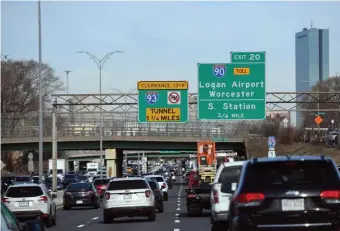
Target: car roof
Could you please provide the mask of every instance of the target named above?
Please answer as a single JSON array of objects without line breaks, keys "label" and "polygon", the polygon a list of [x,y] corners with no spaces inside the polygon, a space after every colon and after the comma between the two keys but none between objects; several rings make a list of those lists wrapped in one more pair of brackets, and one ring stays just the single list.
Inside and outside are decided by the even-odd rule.
[{"label": "car roof", "polygon": [[146,175],[145,178],[158,177],[162,177],[163,179],[163,176],[161,175]]},{"label": "car roof", "polygon": [[111,179],[111,182],[120,181],[130,181],[137,180],[141,180],[145,181],[145,179],[141,177],[133,177],[131,178],[117,178]]},{"label": "car roof", "polygon": [[224,168],[225,167],[237,166],[241,166],[246,162],[244,161],[235,161],[233,162],[227,162],[223,163]]},{"label": "car roof", "polygon": [[250,163],[263,162],[275,162],[292,161],[321,161],[319,160],[333,161],[332,158],[324,156],[313,156],[307,155],[301,156],[295,155],[289,156],[289,155],[287,156],[280,156],[273,158],[266,157],[260,158],[253,158],[249,160]]},{"label": "car roof", "polygon": [[28,187],[39,186],[40,188],[41,184],[40,184],[29,182],[17,182],[13,184],[9,187]]}]

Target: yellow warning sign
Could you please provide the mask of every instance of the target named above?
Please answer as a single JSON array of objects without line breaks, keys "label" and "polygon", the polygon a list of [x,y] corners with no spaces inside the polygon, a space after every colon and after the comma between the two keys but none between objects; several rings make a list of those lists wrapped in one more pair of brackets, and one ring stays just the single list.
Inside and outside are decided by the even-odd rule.
[{"label": "yellow warning sign", "polygon": [[250,68],[234,68],[234,75],[249,75],[250,73]]},{"label": "yellow warning sign", "polygon": [[188,81],[139,81],[137,85],[138,90],[187,90],[188,88]]},{"label": "yellow warning sign", "polygon": [[147,122],[154,122],[165,121],[163,122],[172,121],[180,121],[180,115],[181,113],[180,108],[146,108],[146,118]]}]

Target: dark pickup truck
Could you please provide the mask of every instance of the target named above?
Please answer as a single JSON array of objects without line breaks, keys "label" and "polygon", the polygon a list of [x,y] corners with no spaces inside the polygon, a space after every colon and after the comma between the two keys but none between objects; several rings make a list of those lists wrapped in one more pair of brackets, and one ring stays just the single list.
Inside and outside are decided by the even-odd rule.
[{"label": "dark pickup truck", "polygon": [[199,179],[198,172],[193,171],[189,173],[189,187],[185,190],[186,192],[186,198],[187,210],[188,216],[200,215],[202,214],[202,210],[205,209],[209,210],[211,208],[210,197],[210,187],[211,187],[209,183],[200,181]]}]

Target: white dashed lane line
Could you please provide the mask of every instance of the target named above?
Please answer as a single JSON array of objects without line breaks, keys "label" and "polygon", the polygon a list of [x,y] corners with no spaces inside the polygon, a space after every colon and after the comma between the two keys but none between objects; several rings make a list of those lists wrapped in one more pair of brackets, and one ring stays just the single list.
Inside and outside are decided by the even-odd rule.
[{"label": "white dashed lane line", "polygon": [[174,231],[180,231],[180,229],[174,229]]},{"label": "white dashed lane line", "polygon": [[86,224],[82,224],[77,226],[77,228],[79,228],[83,227],[87,224],[90,224],[91,222],[91,221],[99,219],[99,217],[94,217],[90,219],[86,222]]},{"label": "white dashed lane line", "polygon": [[82,225],[78,225],[77,228],[80,228],[85,226],[83,223]]}]

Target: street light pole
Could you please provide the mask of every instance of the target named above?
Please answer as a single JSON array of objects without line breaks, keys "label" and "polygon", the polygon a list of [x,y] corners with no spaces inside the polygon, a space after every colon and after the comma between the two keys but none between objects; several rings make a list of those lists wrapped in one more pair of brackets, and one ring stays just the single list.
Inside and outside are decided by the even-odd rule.
[{"label": "street light pole", "polygon": [[66,94],[69,94],[69,73],[72,71],[68,69],[67,68],[64,72],[66,73]]},{"label": "street light pole", "polygon": [[102,69],[107,60],[114,54],[119,53],[125,53],[122,51],[117,50],[117,51],[110,52],[106,54],[103,58],[100,59],[98,58],[93,54],[89,52],[83,51],[79,51],[76,53],[83,53],[89,56],[96,64],[99,70],[99,81],[100,103],[99,107],[100,113],[100,177],[103,178],[102,170],[103,156],[103,123],[102,104]]},{"label": "street light pole", "polygon": [[38,43],[39,63],[38,73],[39,77],[39,182],[42,182],[43,172],[43,92],[42,87],[43,83],[42,76],[42,48],[41,44],[42,40],[41,31],[41,1],[39,0],[38,3]]}]

